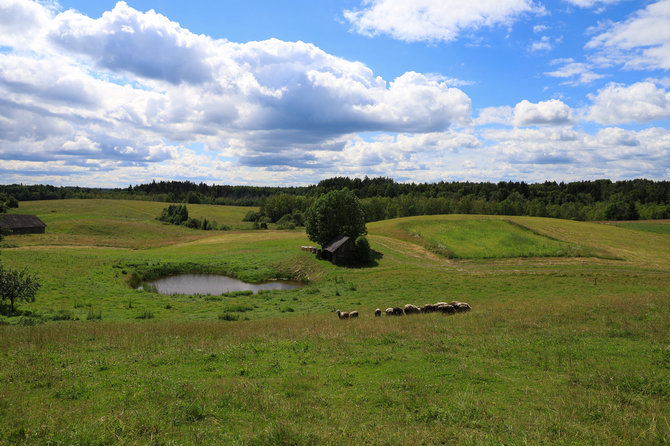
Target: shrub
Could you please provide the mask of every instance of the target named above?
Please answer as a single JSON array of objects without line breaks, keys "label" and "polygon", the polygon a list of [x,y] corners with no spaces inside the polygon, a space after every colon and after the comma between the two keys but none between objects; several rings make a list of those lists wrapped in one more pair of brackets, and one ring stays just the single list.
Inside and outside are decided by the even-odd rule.
[{"label": "shrub", "polygon": [[366,264],[372,261],[372,252],[370,247],[369,242],[365,236],[358,236],[355,241],[354,253],[354,257],[357,263],[362,264]]},{"label": "shrub", "polygon": [[293,220],[291,214],[287,214],[283,216],[277,221],[277,228],[280,229],[295,229],[296,225],[296,224]]},{"label": "shrub", "polygon": [[188,215],[188,211],[185,205],[171,205],[168,207],[163,209],[161,214],[158,218],[158,220],[178,225],[183,223],[189,219]]},{"label": "shrub", "polygon": [[249,211],[245,216],[242,221],[252,222],[256,222],[261,218],[261,214],[259,212],[255,211]]}]

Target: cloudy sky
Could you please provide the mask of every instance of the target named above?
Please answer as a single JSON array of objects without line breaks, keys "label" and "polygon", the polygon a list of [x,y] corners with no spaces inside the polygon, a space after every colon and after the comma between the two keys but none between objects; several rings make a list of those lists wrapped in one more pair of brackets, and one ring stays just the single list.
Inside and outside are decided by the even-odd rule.
[{"label": "cloudy sky", "polygon": [[64,0],[54,1],[0,0],[0,183],[117,186],[172,179],[221,184],[304,185],[334,176],[388,176],[400,181],[566,181],[596,179],[670,179],[670,0],[650,1],[614,0],[326,0],[116,1]]}]

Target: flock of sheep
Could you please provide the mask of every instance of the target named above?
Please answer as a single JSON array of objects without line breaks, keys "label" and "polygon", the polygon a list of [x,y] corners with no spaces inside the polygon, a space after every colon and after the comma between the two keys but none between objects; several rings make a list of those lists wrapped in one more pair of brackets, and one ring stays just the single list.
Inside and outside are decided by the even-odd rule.
[{"label": "flock of sheep", "polygon": [[[418,306],[410,304],[405,305],[404,308],[398,307],[387,308],[384,313],[388,316],[396,316],[426,313],[440,312],[447,314],[452,314],[470,311],[471,307],[468,303],[456,301],[448,302],[439,302],[435,304],[427,304],[423,306]],[[341,319],[347,319],[359,317],[358,311],[343,312],[338,309],[336,312],[340,320]],[[382,310],[378,308],[374,312],[376,318],[382,315]]]}]

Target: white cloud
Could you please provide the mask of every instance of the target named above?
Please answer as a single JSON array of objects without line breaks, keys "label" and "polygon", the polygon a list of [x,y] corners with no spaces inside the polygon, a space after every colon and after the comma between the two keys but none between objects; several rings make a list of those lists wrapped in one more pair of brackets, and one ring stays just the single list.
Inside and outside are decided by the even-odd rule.
[{"label": "white cloud", "polygon": [[589,119],[599,123],[609,125],[613,124],[642,123],[670,118],[670,93],[658,87],[652,82],[640,82],[627,86],[615,83],[611,83],[594,95],[588,95],[593,103],[588,113]]},{"label": "white cloud", "polygon": [[[0,40],[12,49],[0,52],[0,176],[3,182],[34,182],[114,186],[156,179],[184,179],[241,184],[307,184],[331,175],[389,175],[414,181],[515,179],[534,180],[600,177],[629,178],[636,175],[654,178],[667,178],[670,143],[670,132],[660,128],[634,132],[610,126],[593,135],[567,127],[574,122],[572,108],[559,100],[480,109],[474,124],[515,125],[516,129],[477,129],[473,124],[470,98],[458,87],[469,83],[437,75],[407,72],[394,79],[381,79],[366,65],[336,57],[309,43],[274,40],[237,43],[194,34],[160,14],[139,12],[122,2],[97,20],[73,11],[62,12],[27,0],[0,0]],[[668,95],[663,78],[626,86],[611,84],[593,96],[588,118],[607,125],[626,122],[626,112],[637,122],[668,117]],[[498,18],[460,20],[456,33],[482,26],[508,25],[519,16],[504,2],[500,3]],[[553,76],[576,82],[594,75],[591,65],[562,60]],[[459,14],[472,6],[460,5]]]},{"label": "white cloud", "polygon": [[572,111],[569,106],[557,99],[553,99],[546,101],[541,101],[535,104],[524,99],[514,107],[513,118],[513,124],[517,126],[542,125],[564,125],[573,123]]},{"label": "white cloud", "polygon": [[482,0],[474,2],[465,2],[457,0],[364,0],[362,9],[344,11],[344,17],[352,23],[357,32],[369,36],[386,34],[396,39],[408,41],[441,41],[448,42],[456,39],[464,32],[482,27],[509,26],[525,13],[539,14],[544,12],[542,7],[537,5],[531,0]]},{"label": "white cloud", "polygon": [[581,130],[574,130],[547,127],[536,129],[522,128],[487,130],[481,135],[492,142],[484,148],[490,164],[504,166],[504,170],[512,178],[523,177],[530,181],[542,181],[553,178],[560,180],[578,180],[602,178],[637,178],[641,177],[662,179],[666,177],[670,164],[670,131],[662,128],[652,128],[640,131],[631,131],[618,128],[606,128],[593,135]]},{"label": "white cloud", "polygon": [[596,5],[600,6],[605,5],[618,3],[623,0],[564,0],[567,2],[575,6],[583,8],[591,8]]},{"label": "white cloud", "polygon": [[610,24],[605,31],[595,36],[587,43],[586,48],[599,51],[595,59],[602,64],[621,64],[624,68],[637,70],[650,69],[670,69],[670,0],[661,0],[646,7],[627,20]]},{"label": "white cloud", "polygon": [[9,46],[32,47],[32,43],[36,41],[35,37],[40,34],[43,27],[47,25],[52,18],[52,14],[57,4],[53,2],[38,3],[24,0],[0,0],[0,46]]},{"label": "white cloud", "polygon": [[570,58],[568,59],[559,59],[552,61],[552,65],[561,64],[563,65],[556,70],[543,73],[547,76],[566,79],[562,84],[575,86],[589,84],[598,79],[605,77],[605,76],[594,72],[591,64],[576,62]]},{"label": "white cloud", "polygon": [[[141,13],[122,2],[96,20],[71,10],[59,13],[29,0],[1,0],[0,7],[12,12],[11,20],[4,16],[3,27],[20,30],[3,44],[12,43],[13,50],[0,54],[0,159],[62,163],[66,168],[85,165],[92,169],[122,169],[140,171],[150,165],[173,164],[184,155],[183,149],[193,143],[203,144],[212,165],[220,156],[257,168],[309,166],[318,169],[323,153],[343,151],[352,134],[359,132],[384,132],[416,134],[448,132],[452,125],[471,125],[471,102],[467,94],[452,85],[460,81],[411,71],[387,82],[365,65],[330,55],[314,45],[302,42],[286,42],[275,39],[257,42],[236,43],[195,34],[155,12]],[[40,32],[20,34],[22,22],[27,28],[39,27]]]},{"label": "white cloud", "polygon": [[497,124],[511,125],[514,115],[514,111],[512,107],[506,106],[499,107],[487,107],[479,110],[479,115],[475,122],[476,125]]},{"label": "white cloud", "polygon": [[529,49],[532,52],[545,51],[549,51],[553,49],[553,46],[549,37],[547,36],[542,36],[540,40],[532,42]]}]

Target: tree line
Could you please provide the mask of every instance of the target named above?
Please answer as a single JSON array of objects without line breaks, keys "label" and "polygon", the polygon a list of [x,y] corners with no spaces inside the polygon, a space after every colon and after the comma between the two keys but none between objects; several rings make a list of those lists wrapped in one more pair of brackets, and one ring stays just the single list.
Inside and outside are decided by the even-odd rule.
[{"label": "tree line", "polygon": [[317,184],[303,187],[273,187],[210,185],[185,181],[163,181],[113,189],[50,186],[46,185],[0,185],[0,194],[22,201],[67,198],[110,198],[160,201],[164,202],[254,206],[260,206],[260,212],[247,217],[251,221],[276,223],[284,218],[283,224],[301,226],[304,222],[304,214],[315,199],[331,191],[349,189],[360,199],[364,209],[366,221],[372,221],[405,216],[458,213],[476,214],[527,215],[582,220],[670,219],[670,181],[656,181],[640,179],[613,182],[607,179],[590,181],[529,183],[521,182],[465,182],[399,183],[389,177],[363,178],[335,177],[321,181]]}]

